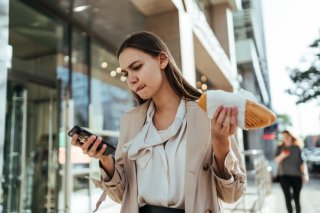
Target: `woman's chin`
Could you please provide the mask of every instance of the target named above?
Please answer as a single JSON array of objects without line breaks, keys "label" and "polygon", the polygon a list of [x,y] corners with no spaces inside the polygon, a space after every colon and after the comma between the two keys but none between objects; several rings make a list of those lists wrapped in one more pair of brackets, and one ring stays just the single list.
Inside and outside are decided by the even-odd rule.
[{"label": "woman's chin", "polygon": [[147,100],[151,98],[150,96],[144,95],[139,95],[140,98],[144,100]]},{"label": "woman's chin", "polygon": [[153,98],[153,94],[154,95],[152,92],[148,91],[145,91],[143,90],[141,91],[137,93],[136,93],[141,99],[146,100]]}]

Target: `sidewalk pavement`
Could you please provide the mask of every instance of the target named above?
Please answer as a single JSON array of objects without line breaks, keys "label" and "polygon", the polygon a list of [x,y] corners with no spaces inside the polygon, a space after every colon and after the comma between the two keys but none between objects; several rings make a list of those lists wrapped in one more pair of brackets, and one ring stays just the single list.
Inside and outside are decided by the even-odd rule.
[{"label": "sidewalk pavement", "polygon": [[[310,180],[307,184],[303,185],[302,190],[300,196],[301,212],[304,213],[319,213],[320,211],[320,204],[319,200],[320,196],[320,174],[316,175],[312,174],[314,175],[310,175]],[[284,194],[283,193],[281,187],[279,183],[275,183],[277,184],[273,184],[272,190],[273,202],[273,207],[275,207],[268,212],[274,212],[287,212],[286,209]],[[267,201],[265,206],[269,206]]]},{"label": "sidewalk pavement", "polygon": [[[320,212],[320,204],[319,200],[320,194],[320,175],[312,175],[309,182],[303,186],[300,199],[302,213],[316,213]],[[272,183],[272,193],[266,197],[263,207],[260,211],[252,211],[248,210],[247,212],[272,213],[287,213],[286,209],[284,195],[282,191],[279,183]],[[92,212],[87,205],[88,194],[80,193],[74,193],[72,197],[72,213],[85,213]],[[109,198],[107,197],[106,201],[102,203],[97,213],[120,213],[120,204],[114,202]],[[242,202],[241,198],[240,201],[233,204],[223,204],[224,210],[225,213],[237,213],[244,212],[246,211],[238,211],[227,209],[233,207]],[[249,195],[244,198],[246,207],[252,206],[258,195]],[[101,193],[101,189],[94,189],[92,192],[92,204],[95,204],[99,197]],[[253,180],[248,180],[248,185],[247,192],[252,192],[256,191]],[[95,207],[94,205],[91,207],[92,211]]]},{"label": "sidewalk pavement", "polygon": [[[320,175],[312,175],[309,182],[303,186],[300,196],[300,200],[301,210],[302,213],[320,213],[320,204],[319,200],[320,194]],[[282,191],[281,187],[279,183],[272,183],[272,190],[270,195],[266,197],[263,207],[260,211],[242,211],[230,210],[227,208],[233,207],[240,203],[239,206],[241,206],[242,199],[236,203],[231,205],[224,204],[225,209],[225,213],[249,212],[268,213],[285,213],[287,212],[284,195]],[[256,200],[257,196],[251,196],[253,195],[245,197],[245,207],[249,209],[249,206],[253,206],[254,201]],[[253,182],[249,180],[248,185],[247,192],[251,192],[256,190]],[[293,207],[294,209],[294,203],[292,199]]]}]

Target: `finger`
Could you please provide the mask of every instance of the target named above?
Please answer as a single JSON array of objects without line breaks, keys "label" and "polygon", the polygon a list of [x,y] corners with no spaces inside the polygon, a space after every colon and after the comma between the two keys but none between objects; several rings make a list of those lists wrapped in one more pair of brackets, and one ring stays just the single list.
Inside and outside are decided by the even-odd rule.
[{"label": "finger", "polygon": [[98,137],[90,149],[90,152],[95,153],[96,153],[98,147],[102,140],[102,138],[100,137]]},{"label": "finger", "polygon": [[238,108],[236,107],[232,107],[231,116],[231,124],[233,125],[237,125],[237,120],[238,112]]},{"label": "finger", "polygon": [[83,151],[84,154],[87,154],[88,153],[88,149],[91,144],[93,144],[94,140],[95,142],[96,137],[97,136],[93,135],[91,136],[87,139],[87,140],[81,147]]},{"label": "finger", "polygon": [[226,114],[224,122],[223,121],[224,126],[230,126],[231,120],[231,108],[226,108]]},{"label": "finger", "polygon": [[217,120],[216,118],[216,123],[222,125],[222,124],[225,119],[226,113],[226,109],[224,106],[223,108],[219,114],[218,115]]},{"label": "finger", "polygon": [[236,132],[238,125],[237,121],[238,111],[237,107],[232,107],[231,110],[231,119],[230,123],[231,121],[230,130],[230,134],[234,134]]},{"label": "finger", "polygon": [[102,138],[100,137],[98,137],[90,148],[90,150],[88,150],[88,155],[91,157],[95,157],[97,153],[97,149],[100,144],[102,140]]},{"label": "finger", "polygon": [[72,144],[75,145],[79,145],[78,142],[78,135],[76,134],[75,133],[72,137]]},{"label": "finger", "polygon": [[213,119],[215,119],[216,120],[218,116],[223,109],[223,106],[219,106],[216,110],[214,114]]},{"label": "finger", "polygon": [[107,148],[107,145],[105,144],[104,143],[101,149],[96,155],[95,157],[100,159],[104,154]]},{"label": "finger", "polygon": [[225,120],[223,122],[223,128],[228,131],[230,130],[230,126],[231,114],[231,108],[226,108],[226,113]]}]

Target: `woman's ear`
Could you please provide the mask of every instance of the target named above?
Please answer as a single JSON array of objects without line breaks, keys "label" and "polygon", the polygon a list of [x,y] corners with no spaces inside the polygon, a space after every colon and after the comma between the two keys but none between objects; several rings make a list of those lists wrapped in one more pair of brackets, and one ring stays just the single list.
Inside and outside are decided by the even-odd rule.
[{"label": "woman's ear", "polygon": [[162,52],[161,52],[159,56],[160,60],[160,67],[161,69],[165,69],[167,66],[169,62],[168,55],[166,53]]}]

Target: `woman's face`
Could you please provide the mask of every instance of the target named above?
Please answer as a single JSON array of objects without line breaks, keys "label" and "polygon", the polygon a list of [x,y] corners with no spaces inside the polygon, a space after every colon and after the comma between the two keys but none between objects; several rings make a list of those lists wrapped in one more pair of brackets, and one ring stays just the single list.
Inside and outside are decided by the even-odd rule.
[{"label": "woman's face", "polygon": [[141,51],[137,49],[131,48],[125,48],[119,56],[119,61],[123,76],[127,77],[127,82],[130,89],[138,95],[144,100],[149,99],[155,96],[159,91],[165,77],[164,72],[161,70],[164,69],[163,64],[161,61],[160,56],[154,57]]},{"label": "woman's face", "polygon": [[282,139],[285,145],[288,146],[292,145],[292,137],[287,133],[282,133]]}]

